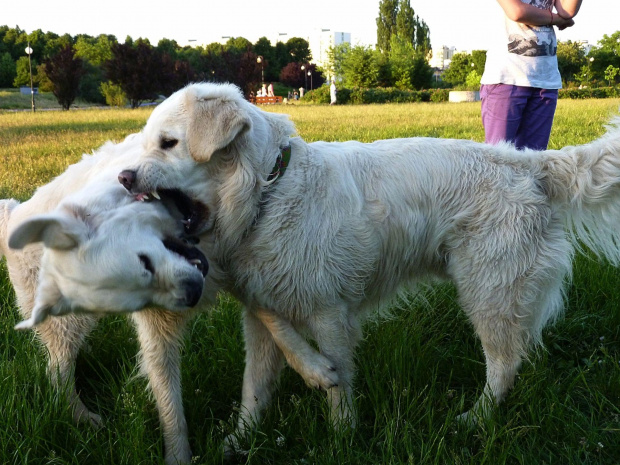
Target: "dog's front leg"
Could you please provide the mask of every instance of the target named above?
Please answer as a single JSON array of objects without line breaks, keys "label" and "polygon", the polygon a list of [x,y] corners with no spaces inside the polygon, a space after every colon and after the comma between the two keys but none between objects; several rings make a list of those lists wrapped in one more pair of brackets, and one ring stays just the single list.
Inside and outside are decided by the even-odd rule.
[{"label": "dog's front leg", "polygon": [[180,359],[180,351],[185,324],[191,315],[191,311],[178,313],[161,310],[146,310],[133,313],[132,317],[137,327],[138,337],[141,349],[141,370],[148,376],[149,384],[155,398],[159,414],[160,423],[163,433],[165,449],[165,463],[169,465],[186,464],[190,463],[192,454],[189,444],[187,426],[183,408],[181,386]]},{"label": "dog's front leg", "polygon": [[263,308],[259,308],[254,312],[271,334],[276,344],[283,353],[289,366],[301,375],[308,386],[323,389],[327,391],[339,384],[339,375],[334,364],[329,357],[325,357],[315,350],[293,326],[289,321],[273,311]]},{"label": "dog's front leg", "polygon": [[67,315],[60,318],[49,318],[36,328],[41,340],[46,347],[49,355],[48,375],[53,386],[59,391],[64,393],[68,402],[71,407],[74,421],[77,423],[86,421],[95,427],[101,426],[102,421],[99,415],[90,411],[84,404],[76,391],[75,380],[75,364],[78,353],[86,338],[97,322],[99,318],[89,315]]},{"label": "dog's front leg", "polygon": [[353,404],[353,380],[355,372],[354,357],[354,351],[362,336],[361,324],[358,318],[350,312],[347,306],[343,304],[342,306],[314,312],[307,322],[313,338],[317,342],[320,352],[332,362],[339,375],[339,383],[329,388],[327,394],[330,410],[330,419],[334,428],[355,427],[356,419]]}]

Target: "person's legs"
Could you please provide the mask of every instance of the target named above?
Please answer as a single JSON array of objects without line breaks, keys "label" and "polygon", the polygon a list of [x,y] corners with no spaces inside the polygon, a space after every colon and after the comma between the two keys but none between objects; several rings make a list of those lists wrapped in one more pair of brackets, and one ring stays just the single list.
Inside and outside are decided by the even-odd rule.
[{"label": "person's legs", "polygon": [[526,106],[529,92],[525,92],[526,88],[503,84],[493,84],[481,86],[481,97],[482,103],[481,110],[482,120],[485,131],[485,142],[491,144],[495,144],[501,141],[505,141],[514,142],[520,125],[522,114]]},{"label": "person's legs", "polygon": [[520,125],[515,138],[515,144],[518,149],[529,148],[536,150],[546,150],[548,144],[557,103],[558,91],[554,89],[542,89],[536,88],[532,90],[531,95],[523,112]]}]

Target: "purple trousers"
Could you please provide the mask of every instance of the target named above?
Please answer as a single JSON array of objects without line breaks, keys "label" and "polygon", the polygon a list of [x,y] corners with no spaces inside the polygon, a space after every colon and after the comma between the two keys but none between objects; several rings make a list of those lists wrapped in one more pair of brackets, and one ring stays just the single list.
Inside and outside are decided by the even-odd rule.
[{"label": "purple trousers", "polygon": [[519,149],[528,148],[536,150],[545,150],[548,144],[555,111],[557,105],[558,89],[546,89],[500,84],[482,85],[480,90],[482,105],[481,111],[483,124],[485,131],[485,143],[495,144],[503,140],[511,142]]}]

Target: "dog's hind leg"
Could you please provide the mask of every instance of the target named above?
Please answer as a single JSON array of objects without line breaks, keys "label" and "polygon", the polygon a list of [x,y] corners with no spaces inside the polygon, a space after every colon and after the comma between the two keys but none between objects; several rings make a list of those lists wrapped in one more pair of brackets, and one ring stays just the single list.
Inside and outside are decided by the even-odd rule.
[{"label": "dog's hind leg", "polygon": [[75,380],[75,364],[78,353],[86,337],[96,324],[98,317],[89,315],[77,315],[72,314],[57,318],[48,318],[37,327],[40,339],[47,349],[49,358],[48,367],[48,375],[53,386],[60,392],[64,392],[67,401],[71,407],[74,421],[79,422],[86,421],[98,428],[101,424],[101,417],[90,411],[84,404],[76,391]]},{"label": "dog's hind leg", "polygon": [[173,312],[155,309],[132,313],[132,318],[136,325],[138,337],[141,349],[140,356],[141,370],[148,376],[149,384],[157,404],[161,428],[163,432],[165,451],[165,464],[170,465],[191,463],[191,450],[189,444],[187,426],[182,403],[180,363],[182,338],[186,322],[192,316],[192,312]]},{"label": "dog's hind leg", "polygon": [[271,332],[258,317],[255,311],[245,309],[243,318],[244,330],[244,340],[246,353],[242,392],[242,397],[236,432],[226,437],[224,444],[224,450],[225,456],[231,456],[242,451],[239,444],[260,421],[262,411],[270,402],[275,384],[284,365],[285,358],[282,352],[278,347]]},{"label": "dog's hind leg", "polygon": [[355,372],[354,351],[362,336],[361,324],[358,318],[350,312],[346,305],[313,313],[308,323],[312,336],[317,343],[321,354],[333,363],[339,376],[339,383],[327,389],[327,396],[329,404],[331,424],[336,428],[355,427],[356,419],[353,403],[353,381]]}]

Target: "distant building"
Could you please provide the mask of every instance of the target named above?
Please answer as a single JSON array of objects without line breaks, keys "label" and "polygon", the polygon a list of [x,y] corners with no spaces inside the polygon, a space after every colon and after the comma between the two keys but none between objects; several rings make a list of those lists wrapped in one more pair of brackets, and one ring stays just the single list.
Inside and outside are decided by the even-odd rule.
[{"label": "distant building", "polygon": [[[329,60],[328,49],[344,43],[351,43],[351,33],[345,32],[338,32],[327,29],[318,29],[309,40],[310,49],[312,54],[312,62],[323,69],[327,67]],[[328,82],[335,78],[327,73],[326,78]]]},{"label": "distant building", "polygon": [[431,67],[439,70],[443,70],[448,67],[453,56],[456,51],[456,47],[449,47],[444,45],[440,48],[434,49],[432,51],[432,56],[429,62]]}]

